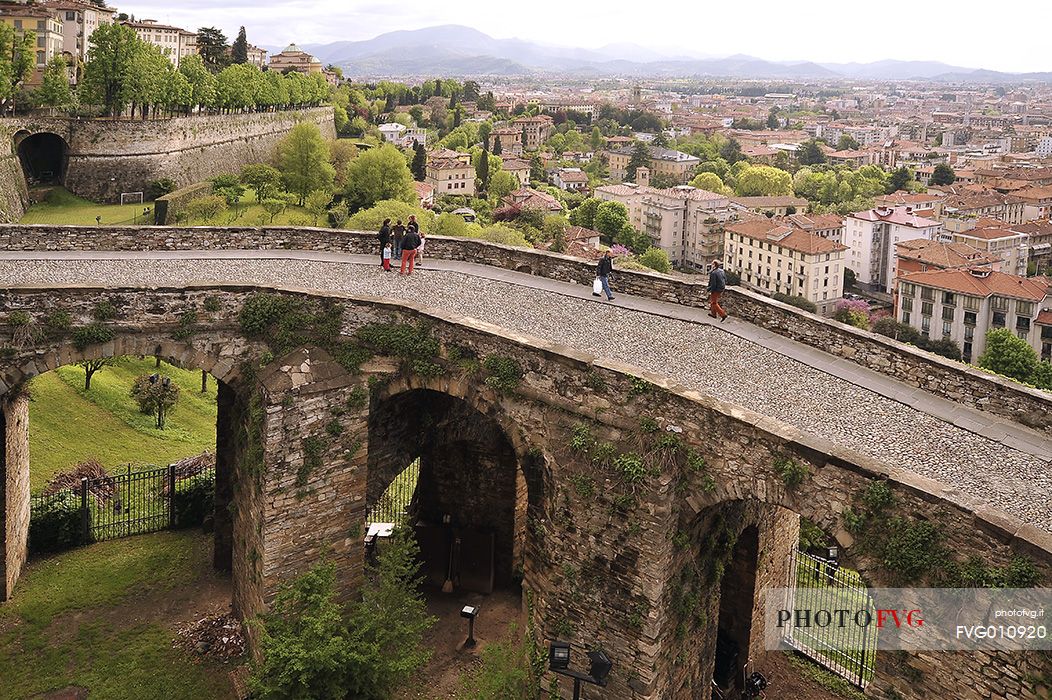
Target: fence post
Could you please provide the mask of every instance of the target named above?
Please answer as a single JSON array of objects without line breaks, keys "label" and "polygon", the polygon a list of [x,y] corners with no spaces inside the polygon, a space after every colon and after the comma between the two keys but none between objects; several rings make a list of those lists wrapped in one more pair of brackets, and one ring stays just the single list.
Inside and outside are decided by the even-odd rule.
[{"label": "fence post", "polygon": [[82,531],[82,544],[86,544],[89,542],[90,526],[90,513],[88,507],[88,478],[82,477],[80,487],[81,507]]},{"label": "fence post", "polygon": [[169,524],[169,528],[175,528],[175,513],[174,506],[175,496],[176,468],[174,464],[168,465],[168,488]]}]

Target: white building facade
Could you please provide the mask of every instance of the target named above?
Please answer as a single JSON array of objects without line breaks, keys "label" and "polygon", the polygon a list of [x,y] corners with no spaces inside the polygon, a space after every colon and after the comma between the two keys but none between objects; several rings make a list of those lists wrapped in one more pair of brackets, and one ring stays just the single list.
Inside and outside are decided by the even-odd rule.
[{"label": "white building facade", "polygon": [[849,249],[845,263],[855,274],[856,282],[870,289],[890,293],[894,290],[895,243],[920,238],[938,241],[943,223],[915,215],[911,207],[879,207],[852,214],[845,219],[844,237],[843,242]]}]

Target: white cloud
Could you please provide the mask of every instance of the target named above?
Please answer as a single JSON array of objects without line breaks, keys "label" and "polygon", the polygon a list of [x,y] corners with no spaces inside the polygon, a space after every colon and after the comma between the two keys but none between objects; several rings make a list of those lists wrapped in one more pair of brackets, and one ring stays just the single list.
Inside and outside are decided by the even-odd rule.
[{"label": "white cloud", "polygon": [[686,48],[696,54],[725,55],[740,53],[775,60],[808,60],[822,62],[871,61],[885,59],[941,61],[956,65],[1014,71],[1052,70],[1037,29],[1052,21],[1052,5],[1039,0],[1019,0],[1009,14],[1020,21],[991,22],[991,7],[976,0],[957,0],[953,3],[912,0],[883,0],[877,3],[846,3],[841,0],[814,0],[792,3],[781,0],[754,0],[749,4],[704,2],[652,4],[620,1],[532,0],[526,7],[490,0],[464,0],[440,5],[432,0],[400,0],[391,3],[330,0],[185,0],[177,5],[169,0],[134,0],[120,10],[190,28],[217,26],[233,37],[243,24],[252,43],[270,45],[329,43],[333,41],[368,39],[385,32],[444,24],[466,24],[498,38],[515,37],[552,44],[593,48],[610,43],[631,42],[658,49]]}]

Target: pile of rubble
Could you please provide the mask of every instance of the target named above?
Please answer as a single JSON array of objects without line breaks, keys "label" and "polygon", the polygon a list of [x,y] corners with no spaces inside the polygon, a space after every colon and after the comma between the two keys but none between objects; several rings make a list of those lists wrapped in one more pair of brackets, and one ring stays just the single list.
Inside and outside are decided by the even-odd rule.
[{"label": "pile of rubble", "polygon": [[242,656],[245,649],[245,645],[241,622],[229,611],[214,613],[177,626],[175,646],[197,655],[219,662],[227,662],[235,660]]}]

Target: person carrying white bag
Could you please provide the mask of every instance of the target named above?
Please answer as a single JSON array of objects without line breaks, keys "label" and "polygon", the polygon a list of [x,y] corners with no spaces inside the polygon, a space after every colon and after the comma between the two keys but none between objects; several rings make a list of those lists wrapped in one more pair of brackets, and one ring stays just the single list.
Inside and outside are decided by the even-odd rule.
[{"label": "person carrying white bag", "polygon": [[609,284],[609,277],[613,269],[612,258],[608,249],[599,261],[597,268],[597,275],[593,283],[593,296],[601,296],[602,292],[606,294],[609,301],[615,300]]}]

